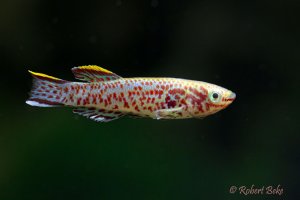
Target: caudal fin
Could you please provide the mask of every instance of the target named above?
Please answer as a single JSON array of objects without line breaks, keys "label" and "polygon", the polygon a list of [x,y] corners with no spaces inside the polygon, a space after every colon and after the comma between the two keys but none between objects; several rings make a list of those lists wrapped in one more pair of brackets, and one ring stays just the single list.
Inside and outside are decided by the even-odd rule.
[{"label": "caudal fin", "polygon": [[63,105],[62,99],[64,98],[63,89],[64,84],[68,82],[64,80],[60,79],[40,73],[36,73],[31,71],[29,71],[33,77],[33,84],[29,99],[25,102],[28,104],[32,106],[45,107],[51,107]]}]

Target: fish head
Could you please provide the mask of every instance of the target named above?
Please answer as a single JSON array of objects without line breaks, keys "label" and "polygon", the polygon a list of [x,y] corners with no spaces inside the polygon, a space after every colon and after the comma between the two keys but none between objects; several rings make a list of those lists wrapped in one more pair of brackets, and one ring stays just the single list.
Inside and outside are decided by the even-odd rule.
[{"label": "fish head", "polygon": [[205,105],[205,110],[208,114],[212,114],[224,109],[225,108],[231,104],[235,99],[236,98],[236,94],[230,90],[227,89],[213,84],[208,84],[207,87],[207,97]]},{"label": "fish head", "polygon": [[194,88],[190,90],[189,95],[191,97],[190,102],[189,100],[191,106],[190,107],[189,112],[193,115],[191,116],[201,118],[215,113],[226,108],[228,106],[234,101],[236,97],[235,93],[225,88],[212,84],[203,82],[199,82],[192,87]]}]

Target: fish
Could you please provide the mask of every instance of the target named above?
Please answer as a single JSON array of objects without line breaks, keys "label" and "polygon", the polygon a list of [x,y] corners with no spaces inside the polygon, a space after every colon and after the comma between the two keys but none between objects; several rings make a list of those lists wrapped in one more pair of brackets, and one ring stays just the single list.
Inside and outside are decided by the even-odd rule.
[{"label": "fish", "polygon": [[50,107],[65,106],[73,108],[73,113],[81,115],[97,122],[109,122],[125,116],[138,117],[146,117],[156,119],[172,119],[203,118],[213,114],[229,106],[236,99],[236,94],[229,90],[219,86],[205,82],[199,81],[176,78],[137,77],[131,78],[124,78],[104,68],[94,65],[87,65],[85,66],[75,67],[71,69],[76,79],[80,80],[80,82],[74,82],[68,81],[41,73],[29,71],[33,78],[33,85],[26,103],[31,106],[44,107]]}]

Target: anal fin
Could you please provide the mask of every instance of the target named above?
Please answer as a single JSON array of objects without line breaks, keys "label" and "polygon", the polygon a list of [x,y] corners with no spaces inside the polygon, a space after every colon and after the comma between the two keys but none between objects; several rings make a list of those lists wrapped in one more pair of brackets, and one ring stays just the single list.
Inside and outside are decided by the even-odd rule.
[{"label": "anal fin", "polygon": [[99,109],[91,107],[92,108],[78,108],[73,110],[73,114],[74,113],[84,116],[97,122],[108,122],[119,118],[123,116],[123,115],[125,115],[120,112],[116,111],[117,112],[107,111],[103,109]]}]

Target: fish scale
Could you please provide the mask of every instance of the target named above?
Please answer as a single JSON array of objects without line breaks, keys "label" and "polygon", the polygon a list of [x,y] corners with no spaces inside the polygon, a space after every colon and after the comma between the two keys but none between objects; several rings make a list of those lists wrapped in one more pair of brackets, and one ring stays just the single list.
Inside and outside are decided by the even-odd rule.
[{"label": "fish scale", "polygon": [[147,117],[159,119],[201,118],[219,111],[228,106],[235,98],[235,94],[229,90],[219,86],[205,82],[174,78],[123,78],[107,70],[97,66],[83,66],[73,68],[72,71],[77,79],[89,82],[70,82],[43,74],[31,72],[34,78],[33,88],[31,92],[31,96],[27,101],[28,104],[34,106],[55,106],[62,105],[75,107],[74,113],[82,115],[96,121],[110,121],[126,115],[130,116]]}]

